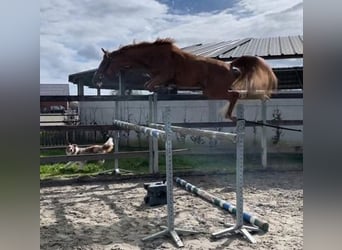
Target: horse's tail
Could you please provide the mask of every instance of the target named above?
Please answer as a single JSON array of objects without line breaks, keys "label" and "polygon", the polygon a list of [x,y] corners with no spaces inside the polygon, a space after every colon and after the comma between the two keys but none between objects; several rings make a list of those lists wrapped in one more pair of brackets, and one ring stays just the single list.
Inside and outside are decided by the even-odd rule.
[{"label": "horse's tail", "polygon": [[237,92],[240,92],[240,97],[243,98],[251,97],[263,99],[268,99],[271,95],[273,90],[277,89],[278,85],[278,81],[271,67],[266,64],[265,60],[259,57],[251,56],[243,56],[236,59],[231,62],[231,68],[235,67],[240,71],[240,75],[238,77],[233,83],[231,87],[232,90],[237,90]]}]

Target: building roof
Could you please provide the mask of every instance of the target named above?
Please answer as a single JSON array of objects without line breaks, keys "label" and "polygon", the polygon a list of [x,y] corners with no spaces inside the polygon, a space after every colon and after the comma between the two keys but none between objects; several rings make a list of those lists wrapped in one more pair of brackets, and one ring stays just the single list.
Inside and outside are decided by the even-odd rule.
[{"label": "building roof", "polygon": [[296,36],[277,37],[263,38],[247,38],[235,40],[219,42],[209,43],[203,43],[197,44],[183,48],[183,50],[194,54],[209,57],[215,58],[223,60],[229,60],[246,55],[259,56],[268,59],[302,58],[303,56],[303,35],[298,35]]},{"label": "building roof", "polygon": [[69,95],[69,84],[40,84],[40,95],[44,95],[42,96],[49,95],[57,96],[60,95],[65,96]]}]

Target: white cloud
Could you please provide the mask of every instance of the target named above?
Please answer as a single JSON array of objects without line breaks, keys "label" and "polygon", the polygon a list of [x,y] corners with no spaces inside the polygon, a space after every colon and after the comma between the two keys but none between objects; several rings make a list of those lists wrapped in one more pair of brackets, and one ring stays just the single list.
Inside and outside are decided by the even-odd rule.
[{"label": "white cloud", "polygon": [[[297,1],[275,1],[277,4],[272,12],[273,3],[262,12],[262,7],[266,4],[262,1],[245,1],[233,9],[228,9],[214,15],[199,15],[193,16],[189,15],[185,16],[174,16],[177,25],[167,28],[159,33],[162,36],[174,36],[180,46],[185,46],[201,42],[211,42],[249,37],[261,37],[278,36],[297,35],[303,33],[303,9],[302,4],[298,4]],[[249,15],[241,14],[249,11]]]},{"label": "white cloud", "polygon": [[101,47],[111,50],[117,49],[119,45],[131,44],[134,38],[137,41],[152,41],[159,37],[173,37],[179,46],[186,46],[201,42],[221,41],[247,37],[258,37],[303,34],[303,10],[302,1],[292,0],[267,1],[263,0],[241,0],[231,9],[225,9],[220,12],[178,15],[168,13],[168,6],[153,0],[133,0],[117,1],[99,0],[95,1],[87,0],[41,0],[41,25],[40,29],[41,53],[41,82],[66,82],[69,74],[97,67],[101,59]]},{"label": "white cloud", "polygon": [[41,44],[41,81],[46,82],[67,81],[68,75],[72,73],[93,68],[97,66],[101,57],[101,53],[100,48],[116,49],[121,44],[131,43],[134,38],[145,39],[146,33],[150,33],[153,28],[153,19],[158,18],[167,13],[167,7],[155,1],[144,0],[138,1],[131,0],[121,1],[109,1],[105,0],[91,1],[41,0],[41,25],[40,30],[41,34],[40,38]]},{"label": "white cloud", "polygon": [[279,0],[275,1],[255,0],[240,0],[237,5],[237,8],[241,9],[243,11],[249,12],[255,15],[273,13],[279,12],[289,8],[293,6],[303,2],[304,1],[298,0]]}]

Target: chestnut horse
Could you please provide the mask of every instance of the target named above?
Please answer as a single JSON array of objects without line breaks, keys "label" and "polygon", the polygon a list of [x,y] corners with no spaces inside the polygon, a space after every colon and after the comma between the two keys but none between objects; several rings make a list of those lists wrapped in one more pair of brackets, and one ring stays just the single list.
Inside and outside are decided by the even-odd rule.
[{"label": "chestnut horse", "polygon": [[183,51],[174,45],[173,39],[157,39],[154,43],[144,42],[125,46],[115,51],[111,52],[102,49],[104,54],[103,59],[93,77],[93,83],[101,87],[101,82],[104,77],[111,78],[120,70],[131,68],[144,68],[149,74],[151,79],[145,83],[145,88],[153,92],[156,86],[164,86],[171,83],[179,87],[199,87],[203,90],[203,94],[210,99],[223,99],[229,101],[229,106],[225,105],[225,117],[235,121],[236,117],[232,117],[232,112],[236,103],[239,98],[251,98],[268,99],[272,91],[277,88],[277,79],[272,70],[265,62],[262,58],[253,56],[243,56],[228,63],[218,60],[201,56],[197,56]]}]

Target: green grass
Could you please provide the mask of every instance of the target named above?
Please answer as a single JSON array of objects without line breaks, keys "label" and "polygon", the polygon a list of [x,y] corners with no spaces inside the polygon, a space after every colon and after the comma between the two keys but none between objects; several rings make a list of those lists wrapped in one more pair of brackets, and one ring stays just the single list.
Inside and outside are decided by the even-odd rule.
[{"label": "green grass", "polygon": [[[95,174],[109,170],[114,170],[114,160],[106,160],[104,164],[100,164],[95,161],[86,163],[82,169],[81,169],[77,163],[68,166],[64,163],[40,165],[40,178],[43,179],[53,177],[69,177],[85,175]],[[135,173],[148,173],[148,158],[132,158],[130,159],[119,159],[119,163],[120,169],[125,169],[131,171]],[[65,155],[65,150],[49,150],[41,152],[40,156],[46,156]]]},{"label": "green grass", "polygon": [[95,164],[88,164],[84,165],[83,169],[80,169],[77,164],[74,164],[66,167],[64,163],[60,163],[62,164],[42,165],[40,167],[40,177],[43,179],[49,177],[58,177],[65,176],[65,177],[69,176],[69,177],[82,175],[86,175],[100,172],[107,169],[102,166]]},{"label": "green grass", "polygon": [[[189,172],[200,171],[205,172],[226,171],[231,173],[235,173],[236,163],[235,155],[173,155],[173,165],[174,171],[184,171]],[[78,165],[76,164],[66,167],[64,163],[59,164],[43,165],[40,166],[40,178],[43,179],[53,177],[69,177],[85,175],[97,174],[101,172],[113,170],[114,168],[114,160],[107,160],[102,166],[96,162],[85,164],[83,169],[79,169]],[[280,170],[297,170],[301,168],[302,159],[302,155],[284,154],[279,154],[275,155],[269,155],[268,160],[269,165]],[[146,157],[136,157],[138,158],[119,159],[119,168],[125,170],[130,171],[136,174],[149,174],[149,159]],[[244,159],[244,166],[245,170],[252,170],[261,169],[260,161],[261,162],[259,153],[254,155],[246,155]],[[64,150],[51,150],[41,153],[41,156],[60,155],[64,155]],[[161,174],[165,173],[165,157],[160,154],[159,161],[159,168]]]}]

